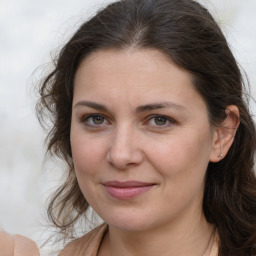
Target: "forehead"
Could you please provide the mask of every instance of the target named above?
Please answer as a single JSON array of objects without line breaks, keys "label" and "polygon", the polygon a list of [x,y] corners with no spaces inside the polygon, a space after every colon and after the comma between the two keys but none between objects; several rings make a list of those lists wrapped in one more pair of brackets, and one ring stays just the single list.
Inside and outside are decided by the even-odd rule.
[{"label": "forehead", "polygon": [[127,49],[119,50],[109,49],[107,50],[102,50],[92,53],[83,60],[78,69],[75,77],[74,86],[74,98],[81,97],[95,98],[106,101],[106,95],[108,99],[116,97],[121,100],[128,97],[133,99],[133,103],[137,100],[144,103],[169,100],[179,101],[178,104],[193,101],[193,99],[200,98],[202,105],[204,103],[202,98],[195,88],[192,81],[192,75],[185,70],[179,67],[170,59],[160,51],[153,49]]},{"label": "forehead", "polygon": [[139,82],[146,83],[153,79],[160,81],[155,84],[157,86],[161,83],[165,82],[171,84],[172,80],[192,84],[192,76],[190,73],[179,67],[168,57],[161,52],[155,49],[137,49],[129,48],[120,50],[112,49],[100,50],[92,53],[82,61],[75,75],[75,84],[82,83],[87,85],[86,81],[95,82],[100,82],[103,84],[106,79],[118,82],[125,81],[129,82],[133,80],[133,83],[138,84]]}]

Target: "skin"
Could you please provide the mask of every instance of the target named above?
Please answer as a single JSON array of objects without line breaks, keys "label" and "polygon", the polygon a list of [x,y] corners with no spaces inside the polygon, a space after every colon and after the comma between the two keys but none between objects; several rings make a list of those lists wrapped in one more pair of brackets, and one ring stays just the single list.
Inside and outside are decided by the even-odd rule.
[{"label": "skin", "polygon": [[14,241],[13,237],[12,237],[8,234],[0,230],[0,253],[1,251],[2,255],[9,256],[13,256],[14,250]]},{"label": "skin", "polygon": [[39,256],[39,251],[34,241],[31,240],[23,236],[19,235],[12,236],[0,230],[0,249],[1,255],[6,256]]},{"label": "skin", "polygon": [[[151,49],[127,49],[118,51],[109,49],[94,52],[83,61],[77,71],[74,83],[74,92],[70,139],[75,170],[81,190],[90,205],[109,226],[109,230],[104,238],[98,255],[110,256],[147,255],[180,255],[204,255],[213,233],[213,228],[205,219],[202,208],[205,174],[209,161],[218,162],[220,153],[224,156],[232,143],[232,135],[222,129],[216,129],[210,126],[206,104],[203,99],[193,86],[191,74],[180,68],[159,51]],[[132,181],[149,182],[150,190],[129,199],[118,199],[110,195],[104,184],[109,181]],[[234,119],[230,117],[227,122],[232,123]],[[235,107],[230,106],[231,110],[236,111]]]}]

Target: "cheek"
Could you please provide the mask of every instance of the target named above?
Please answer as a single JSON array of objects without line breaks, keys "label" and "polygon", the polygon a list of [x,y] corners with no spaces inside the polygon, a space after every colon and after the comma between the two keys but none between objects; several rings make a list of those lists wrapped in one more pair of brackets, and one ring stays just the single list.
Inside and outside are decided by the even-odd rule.
[{"label": "cheek", "polygon": [[209,160],[209,145],[208,136],[202,136],[202,138],[196,134],[193,136],[183,134],[183,136],[174,138],[164,145],[155,146],[154,152],[151,153],[153,166],[159,172],[162,177],[164,195],[163,193],[163,200],[172,202],[177,208],[182,207],[196,198],[200,198],[198,203],[201,203],[204,187],[205,174],[206,172]]},{"label": "cheek", "polygon": [[82,134],[76,133],[75,132],[75,136],[71,136],[71,146],[74,166],[77,179],[81,190],[84,196],[91,206],[94,206],[95,197],[98,193],[97,189],[94,185],[99,183],[100,178],[99,174],[100,174],[99,170],[103,169],[102,166],[102,159],[104,158],[104,154],[102,145],[96,140],[91,140]]},{"label": "cheek", "polygon": [[101,164],[102,160],[104,157],[104,147],[100,141],[96,139],[92,139],[88,137],[83,134],[74,131],[73,134],[71,131],[71,145],[72,155],[76,173],[80,176],[87,175],[92,175],[95,173],[95,169]]},{"label": "cheek", "polygon": [[211,147],[211,142],[208,130],[204,133],[199,133],[195,131],[190,133],[185,132],[178,136],[170,137],[160,143],[155,143],[154,146],[147,147],[152,149],[150,153],[152,161],[154,164],[156,169],[164,173],[165,176],[170,177],[182,175],[183,172],[186,175],[193,173],[197,173],[201,176],[204,175],[208,165],[210,155]]}]

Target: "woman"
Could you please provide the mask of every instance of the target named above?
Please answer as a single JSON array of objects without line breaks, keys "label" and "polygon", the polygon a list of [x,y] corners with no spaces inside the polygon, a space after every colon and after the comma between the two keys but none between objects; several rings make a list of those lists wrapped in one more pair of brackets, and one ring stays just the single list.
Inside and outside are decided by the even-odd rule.
[{"label": "woman", "polygon": [[43,82],[40,89],[41,99],[37,106],[40,120],[51,113],[53,126],[48,136],[48,150],[64,159],[67,164],[67,179],[53,196],[48,211],[51,220],[67,237],[73,234],[75,223],[84,217],[90,205],[103,220],[104,224],[68,244],[59,255],[113,256],[118,255],[173,255],[236,256],[256,254],[256,178],[253,170],[256,140],[254,124],[244,100],[242,76],[236,62],[220,29],[207,10],[198,3],[191,0],[124,0],[109,5],[90,20],[83,24],[60,52],[54,69]]}]

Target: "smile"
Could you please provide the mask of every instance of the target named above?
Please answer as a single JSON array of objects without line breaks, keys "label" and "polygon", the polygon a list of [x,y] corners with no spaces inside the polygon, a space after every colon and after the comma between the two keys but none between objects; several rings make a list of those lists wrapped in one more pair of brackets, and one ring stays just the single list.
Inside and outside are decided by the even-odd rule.
[{"label": "smile", "polygon": [[110,181],[104,183],[105,188],[109,195],[113,197],[114,198],[121,200],[125,200],[134,198],[146,192],[155,186],[157,184],[151,183],[147,183],[135,181],[120,182],[118,181]]}]

